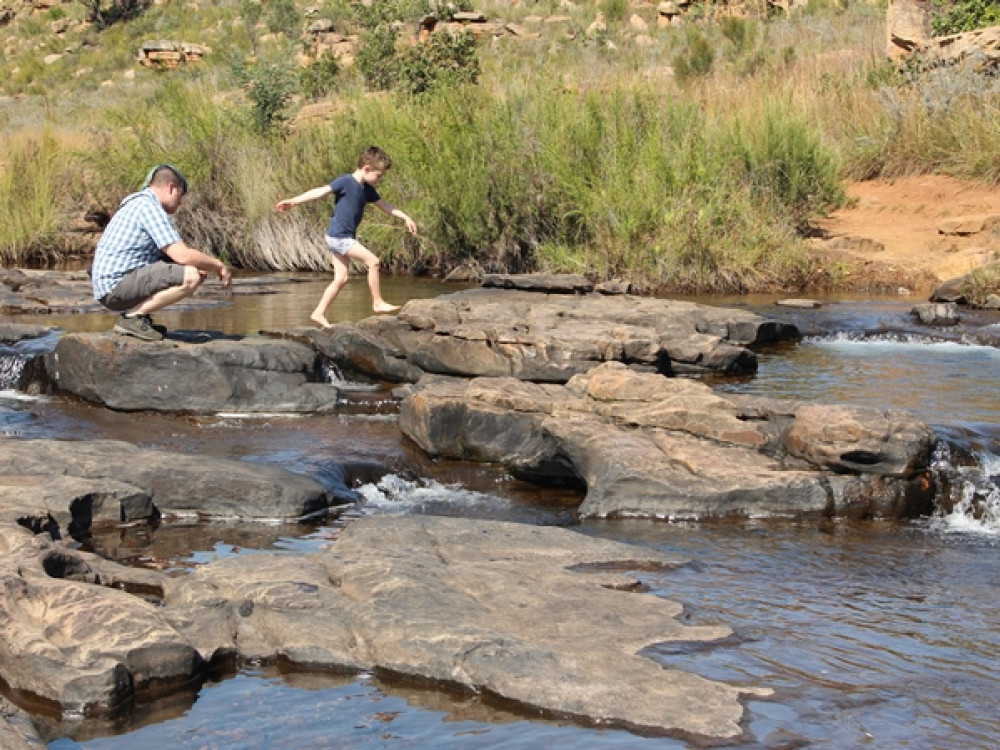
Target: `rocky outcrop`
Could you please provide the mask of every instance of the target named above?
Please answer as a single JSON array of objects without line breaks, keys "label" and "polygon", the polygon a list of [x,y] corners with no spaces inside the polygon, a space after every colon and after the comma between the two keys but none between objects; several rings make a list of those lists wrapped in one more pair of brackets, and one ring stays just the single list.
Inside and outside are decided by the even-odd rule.
[{"label": "rocky outcrop", "polygon": [[203,45],[191,43],[166,40],[154,40],[143,42],[138,54],[138,61],[141,65],[158,69],[175,69],[186,63],[197,62],[207,55],[211,53],[211,49]]},{"label": "rocky outcrop", "polygon": [[55,524],[63,534],[84,535],[94,525],[153,520],[163,514],[251,520],[298,519],[326,512],[333,499],[324,487],[312,479],[274,467],[231,460],[145,449],[120,441],[92,441],[0,440],[0,518],[40,531]]},{"label": "rocky outcrop", "polygon": [[[680,604],[635,591],[639,582],[615,570],[671,566],[683,562],[654,551],[590,538],[565,529],[447,518],[378,518],[355,521],[324,552],[307,555],[263,553],[239,555],[207,564],[180,578],[120,567],[18,528],[0,524],[0,617],[0,677],[19,694],[86,715],[110,714],[127,703],[200,681],[207,665],[234,657],[314,670],[381,671],[423,681],[469,689],[548,715],[654,732],[677,732],[719,739],[739,737],[743,715],[740,694],[767,695],[767,687],[729,685],[657,663],[637,654],[652,643],[716,641],[731,634],[727,627],[682,625]],[[141,588],[156,604],[126,592]]]},{"label": "rocky outcrop", "polygon": [[146,410],[184,413],[263,412],[320,413],[334,411],[338,401],[338,389],[322,380],[321,363],[315,351],[299,342],[263,337],[228,337],[206,334],[187,340],[171,337],[157,343],[110,334],[70,334],[63,336],[45,359],[47,372],[58,389],[117,410],[128,411]]},{"label": "rocky outcrop", "polygon": [[934,8],[932,0],[889,0],[887,12],[887,53],[890,59],[898,60],[908,56],[931,39],[930,19]]},{"label": "rocky outcrop", "polygon": [[579,514],[585,516],[636,516],[656,518],[700,518],[724,516],[913,516],[929,511],[934,493],[925,476],[934,436],[929,428],[907,414],[841,406],[824,406],[746,397],[724,397],[699,382],[632,372],[621,364],[608,363],[562,385],[525,383],[511,378],[481,378],[470,381],[428,377],[410,388],[401,406],[400,429],[431,455],[463,460],[500,462],[519,478],[540,483],[576,485],[587,489]]},{"label": "rocky outcrop", "polygon": [[616,361],[666,374],[717,372],[754,372],[757,358],[748,347],[797,337],[795,326],[763,318],[747,311],[711,307],[683,301],[595,294],[550,294],[490,289],[475,289],[430,299],[409,301],[395,317],[374,317],[354,323],[341,323],[323,331],[311,330],[306,333],[314,347],[342,368],[392,382],[415,382],[425,373],[470,377],[507,375],[521,380],[562,383],[605,362]]}]

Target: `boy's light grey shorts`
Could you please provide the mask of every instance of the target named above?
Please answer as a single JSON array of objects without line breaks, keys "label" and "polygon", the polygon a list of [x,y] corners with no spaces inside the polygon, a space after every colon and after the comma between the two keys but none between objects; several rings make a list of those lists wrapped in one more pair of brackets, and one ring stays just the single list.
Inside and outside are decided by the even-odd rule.
[{"label": "boy's light grey shorts", "polygon": [[181,285],[184,280],[184,265],[158,261],[131,271],[123,277],[112,291],[99,301],[104,307],[117,312],[126,311],[137,306],[160,291]]},{"label": "boy's light grey shorts", "polygon": [[345,255],[357,241],[353,238],[335,238],[325,234],[326,243],[329,249],[333,252],[339,255]]}]

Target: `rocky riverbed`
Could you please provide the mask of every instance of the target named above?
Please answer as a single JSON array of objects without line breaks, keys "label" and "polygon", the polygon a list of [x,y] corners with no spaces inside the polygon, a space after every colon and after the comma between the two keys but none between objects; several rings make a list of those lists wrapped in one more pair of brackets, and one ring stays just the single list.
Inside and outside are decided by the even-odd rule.
[{"label": "rocky riverbed", "polygon": [[[0,618],[9,637],[0,656],[0,674],[15,700],[36,710],[106,715],[143,700],[198,684],[213,666],[234,660],[286,663],[300,669],[385,672],[478,691],[550,714],[650,731],[730,738],[740,733],[741,695],[766,695],[769,685],[731,685],[659,666],[636,652],[661,641],[714,641],[728,636],[727,628],[683,626],[678,605],[639,593],[636,579],[606,570],[683,564],[634,547],[592,541],[572,531],[457,519],[371,519],[354,523],[319,555],[256,554],[210,563],[181,578],[122,566],[80,550],[75,542],[102,526],[148,523],[169,514],[210,518],[295,520],[339,512],[353,494],[274,467],[147,449],[116,441],[34,441],[6,439],[0,444],[0,565],[4,574]],[[338,409],[339,390],[323,376],[331,362],[348,373],[396,383],[402,430],[430,456],[499,463],[524,480],[577,486],[587,492],[580,515],[702,518],[711,516],[896,517],[925,513],[933,495],[928,468],[933,431],[906,413],[720,395],[685,374],[752,372],[757,347],[797,337],[795,326],[740,310],[579,290],[558,294],[544,291],[485,289],[408,302],[398,316],[249,336],[173,332],[161,343],[143,343],[107,334],[65,334],[16,385],[123,411],[210,414],[233,410],[306,412]],[[47,334],[47,328],[13,325],[0,330],[6,342]]]}]

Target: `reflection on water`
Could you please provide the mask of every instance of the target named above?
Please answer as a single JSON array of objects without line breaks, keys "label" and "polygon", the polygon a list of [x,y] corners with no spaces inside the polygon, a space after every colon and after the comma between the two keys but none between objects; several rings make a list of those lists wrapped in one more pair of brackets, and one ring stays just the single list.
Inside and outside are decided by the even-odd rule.
[{"label": "reflection on water", "polygon": [[995,390],[1000,377],[1000,350],[992,347],[931,339],[925,336],[839,334],[807,337],[801,343],[759,354],[759,368],[755,377],[721,385],[719,390],[830,403],[847,403],[884,408],[906,409],[931,424],[980,423],[1000,425],[1000,403]]}]

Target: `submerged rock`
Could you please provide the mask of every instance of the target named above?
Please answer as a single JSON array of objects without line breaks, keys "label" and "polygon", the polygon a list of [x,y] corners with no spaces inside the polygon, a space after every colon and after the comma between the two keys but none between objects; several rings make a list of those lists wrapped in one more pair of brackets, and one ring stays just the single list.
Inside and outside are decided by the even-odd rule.
[{"label": "submerged rock", "polygon": [[463,460],[500,462],[517,477],[539,483],[583,486],[587,493],[579,512],[585,516],[628,516],[684,518],[779,515],[911,516],[928,511],[934,493],[925,476],[935,435],[927,426],[905,413],[838,406],[809,405],[743,396],[727,397],[698,382],[633,372],[620,363],[607,363],[562,385],[525,383],[511,378],[460,379],[427,377],[409,388],[401,406],[400,429],[430,455]]},{"label": "submerged rock", "polygon": [[381,316],[307,332],[314,346],[341,368],[394,382],[415,382],[424,372],[464,377],[507,376],[529,381],[562,383],[603,363],[614,361],[667,374],[715,372],[754,372],[757,358],[747,347],[798,337],[798,331],[793,325],[766,319],[748,311],[712,307],[683,301],[596,294],[552,294],[494,289],[474,289],[427,300],[411,300],[393,317]]}]

